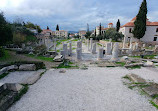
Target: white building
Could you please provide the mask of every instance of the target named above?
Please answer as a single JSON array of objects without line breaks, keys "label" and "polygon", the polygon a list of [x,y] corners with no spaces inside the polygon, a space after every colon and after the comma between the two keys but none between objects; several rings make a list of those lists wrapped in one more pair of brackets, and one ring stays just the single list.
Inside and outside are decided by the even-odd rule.
[{"label": "white building", "polygon": [[[106,31],[107,30],[110,28],[113,28],[113,23],[109,23],[108,26],[108,28],[104,28],[104,26],[101,26],[101,33],[103,36]],[[97,26],[96,29],[96,35],[98,36],[100,32],[100,28],[99,30],[100,26]]]},{"label": "white building", "polygon": [[58,31],[53,32],[53,35],[54,33],[56,37],[60,37],[67,38],[68,36],[68,31],[60,30]]},{"label": "white building", "polygon": [[[150,22],[149,19],[147,19],[146,24],[147,24],[146,27],[146,31],[144,37],[140,39],[142,41],[148,43],[158,43],[158,22]],[[132,30],[133,32],[134,27],[134,23],[136,19],[136,17],[134,17],[131,21],[122,26],[121,27],[119,31],[120,32],[124,35],[124,39],[126,42],[130,42],[128,41],[132,40],[132,42],[137,41],[137,39],[133,37]]]}]

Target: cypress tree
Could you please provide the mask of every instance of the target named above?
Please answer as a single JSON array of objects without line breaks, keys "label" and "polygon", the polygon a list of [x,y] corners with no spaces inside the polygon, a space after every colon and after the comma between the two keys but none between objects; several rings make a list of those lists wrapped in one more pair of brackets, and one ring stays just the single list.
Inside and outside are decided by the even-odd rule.
[{"label": "cypress tree", "polygon": [[57,23],[56,30],[57,31],[59,31],[59,25]]},{"label": "cypress tree", "polygon": [[99,31],[99,35],[101,35],[101,24],[100,22]]},{"label": "cypress tree", "polygon": [[120,20],[118,19],[116,26],[116,31],[119,32],[120,26]]},{"label": "cypress tree", "polygon": [[94,31],[95,31],[94,34],[96,38],[96,27]]},{"label": "cypress tree", "polygon": [[139,12],[136,17],[136,19],[134,23],[135,26],[133,32],[134,37],[136,37],[138,39],[142,38],[145,34],[146,30],[146,26],[147,14],[147,4],[146,0],[143,0],[143,1],[140,8]]}]

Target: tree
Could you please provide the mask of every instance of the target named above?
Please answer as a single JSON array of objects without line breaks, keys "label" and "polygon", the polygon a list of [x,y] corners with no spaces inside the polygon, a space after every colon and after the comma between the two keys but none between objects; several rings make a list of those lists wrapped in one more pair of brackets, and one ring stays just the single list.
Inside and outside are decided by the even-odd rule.
[{"label": "tree", "polygon": [[99,35],[101,35],[101,24],[100,22],[99,31]]},{"label": "tree", "polygon": [[59,31],[59,25],[57,23],[56,30],[57,31]]},{"label": "tree", "polygon": [[115,29],[111,28],[107,30],[106,29],[106,34],[103,36],[107,39],[111,39],[115,41],[117,41],[121,40],[124,36],[122,33],[118,33]]},{"label": "tree", "polygon": [[26,39],[25,35],[22,35],[24,34],[14,32],[13,35],[13,43],[17,44],[18,45],[19,45],[25,41]]},{"label": "tree", "polygon": [[142,4],[141,5],[140,9],[136,17],[136,19],[134,23],[135,24],[133,32],[132,32],[135,38],[136,37],[138,39],[142,38],[145,34],[146,30],[146,26],[147,14],[147,4],[146,0],[143,0]]},{"label": "tree", "polygon": [[91,32],[89,31],[87,32],[86,32],[85,36],[87,39],[90,38]]},{"label": "tree", "polygon": [[116,26],[116,31],[119,32],[120,26],[120,20],[118,19]]},{"label": "tree", "polygon": [[96,27],[95,29],[94,36],[96,36]]},{"label": "tree", "polygon": [[6,21],[4,16],[2,12],[0,14],[0,46],[6,45],[8,42],[12,41],[13,36],[12,33],[11,27],[9,23],[7,22]]}]

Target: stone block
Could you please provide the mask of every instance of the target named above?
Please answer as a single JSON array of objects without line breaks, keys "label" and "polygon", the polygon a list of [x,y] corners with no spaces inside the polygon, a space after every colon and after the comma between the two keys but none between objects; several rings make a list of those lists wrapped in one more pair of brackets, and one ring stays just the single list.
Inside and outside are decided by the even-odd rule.
[{"label": "stone block", "polygon": [[36,65],[34,64],[23,64],[19,66],[19,70],[22,71],[35,71],[36,69]]},{"label": "stone block", "polygon": [[0,75],[4,73],[7,73],[8,71],[8,67],[3,67],[0,71]]},{"label": "stone block", "polygon": [[23,86],[17,83],[6,83],[6,85],[7,89],[12,91],[19,92],[23,87]]},{"label": "stone block", "polygon": [[132,82],[137,83],[146,83],[146,80],[142,78],[135,74],[129,74],[131,75],[127,75],[130,79]]}]

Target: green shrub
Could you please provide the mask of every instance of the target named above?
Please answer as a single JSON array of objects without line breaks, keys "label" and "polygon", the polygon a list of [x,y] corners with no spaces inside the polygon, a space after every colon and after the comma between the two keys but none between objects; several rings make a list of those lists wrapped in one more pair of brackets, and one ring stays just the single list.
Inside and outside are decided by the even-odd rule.
[{"label": "green shrub", "polygon": [[0,48],[0,57],[6,56],[5,55],[5,50],[2,48]]}]

